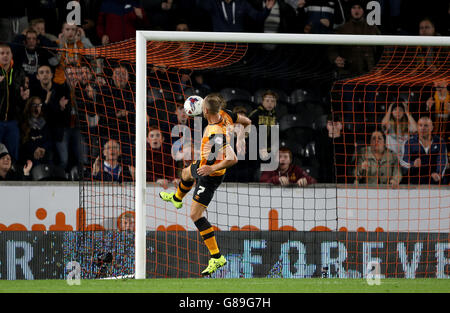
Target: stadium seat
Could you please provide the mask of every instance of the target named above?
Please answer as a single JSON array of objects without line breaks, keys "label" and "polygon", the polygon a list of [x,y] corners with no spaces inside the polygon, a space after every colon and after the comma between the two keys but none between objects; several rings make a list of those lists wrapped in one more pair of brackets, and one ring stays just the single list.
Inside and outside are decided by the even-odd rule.
[{"label": "stadium seat", "polygon": [[227,102],[241,101],[242,102],[252,102],[252,95],[247,91],[243,89],[235,88],[225,88],[220,91],[220,94],[224,97]]}]

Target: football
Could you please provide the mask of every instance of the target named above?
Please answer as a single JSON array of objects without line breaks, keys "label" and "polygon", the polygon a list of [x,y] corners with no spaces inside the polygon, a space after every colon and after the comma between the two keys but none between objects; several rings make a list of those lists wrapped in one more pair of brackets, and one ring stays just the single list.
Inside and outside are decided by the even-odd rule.
[{"label": "football", "polygon": [[188,97],[184,103],[184,109],[187,115],[190,116],[196,116],[202,114],[202,106],[203,98],[195,95],[193,96]]}]

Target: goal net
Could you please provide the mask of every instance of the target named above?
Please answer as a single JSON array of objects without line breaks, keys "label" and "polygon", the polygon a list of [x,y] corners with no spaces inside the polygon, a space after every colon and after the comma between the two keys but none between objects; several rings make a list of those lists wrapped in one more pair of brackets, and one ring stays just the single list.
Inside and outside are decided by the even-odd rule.
[{"label": "goal net", "polygon": [[[92,49],[77,50],[80,63],[66,67],[66,76],[72,84],[74,100],[77,106],[85,156],[80,172],[80,204],[77,231],[67,235],[67,260],[81,260],[83,278],[116,277],[156,278],[165,277],[198,277],[211,256],[190,216],[192,192],[185,197],[182,209],[178,210],[158,197],[161,191],[175,191],[179,182],[180,172],[193,158],[206,121],[187,117],[183,113],[183,101],[190,95],[204,96],[219,92],[227,102],[227,109],[250,117],[254,127],[246,139],[246,154],[238,155],[239,163],[227,171],[225,182],[218,188],[205,214],[214,229],[220,250],[229,262],[212,277],[265,277],[298,278],[320,277],[365,278],[375,273],[385,277],[449,277],[450,193],[448,171],[448,118],[450,103],[447,91],[449,72],[448,40],[420,46],[414,44],[395,46],[393,41],[367,43],[344,37],[327,45],[319,42],[330,37],[304,40],[288,36],[240,36],[233,34],[184,34],[161,32],[138,33],[138,39]],[[342,67],[336,67],[335,59],[346,49],[357,49],[373,52],[372,66],[363,73],[351,74],[351,59]],[[287,148],[290,161],[301,169],[286,173],[278,166],[279,157]],[[263,100],[268,94],[276,98],[276,108],[265,112]],[[432,138],[428,147],[423,147],[423,138]],[[301,177],[306,177],[306,186],[299,186]],[[286,186],[280,175],[292,183]]]}]

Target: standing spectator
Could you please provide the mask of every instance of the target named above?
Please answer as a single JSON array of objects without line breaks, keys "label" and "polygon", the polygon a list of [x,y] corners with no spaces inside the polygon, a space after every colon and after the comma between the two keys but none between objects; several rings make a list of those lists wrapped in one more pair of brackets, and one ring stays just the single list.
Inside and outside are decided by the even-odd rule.
[{"label": "standing spectator", "polygon": [[278,157],[279,165],[277,170],[273,171],[263,171],[260,178],[260,182],[267,183],[271,183],[275,185],[287,186],[290,185],[296,185],[300,187],[305,187],[305,186],[317,183],[316,179],[307,174],[303,169],[296,165],[292,163],[293,158],[292,153],[289,149],[285,148],[280,148],[278,153]]},{"label": "standing spectator", "polygon": [[[339,76],[339,78],[343,78],[361,75],[371,70],[376,64],[376,58],[377,54],[376,47],[370,46],[360,46],[350,45],[348,46],[331,46],[329,50],[329,57],[331,62],[336,65]],[[349,21],[336,29],[336,34],[347,34],[370,35],[381,35],[379,29],[375,26],[368,25],[364,15],[364,9],[361,1],[353,0],[351,7],[351,17]]]},{"label": "standing spectator", "polygon": [[212,24],[212,31],[217,32],[242,32],[246,31],[244,25],[246,17],[250,17],[253,20],[259,22],[264,21],[270,13],[270,11],[275,4],[275,0],[266,0],[264,10],[259,11],[255,9],[245,0],[197,0],[197,6],[207,12],[210,16]]},{"label": "standing spectator", "polygon": [[[329,60],[335,67],[335,78],[339,80],[362,75],[370,71],[376,65],[378,57],[377,47],[370,46],[346,45],[348,46],[330,46],[328,53]],[[342,107],[334,109],[344,112],[344,121],[352,128],[354,127],[359,115],[366,123],[358,124],[364,127],[370,127],[375,120],[375,109],[374,98],[376,87],[375,85],[366,85],[362,87],[354,83],[347,83],[343,82],[342,91],[343,89]],[[364,15],[364,10],[362,1],[352,0],[350,8],[351,19],[335,30],[337,34],[379,35],[381,34],[378,28],[374,25],[368,25]],[[356,130],[362,133],[370,133],[369,129]],[[359,98],[364,96],[364,102],[359,104]]]},{"label": "standing spectator", "polygon": [[384,133],[375,130],[371,135],[370,140],[370,146],[364,148],[356,154],[355,184],[372,184],[376,185],[383,184],[389,184],[394,187],[398,187],[402,178],[398,157],[388,149],[386,149]]},{"label": "standing spectator", "polygon": [[134,0],[103,0],[100,7],[97,23],[97,34],[102,44],[104,45],[125,40],[130,38],[134,38],[137,29],[143,29],[148,24],[146,14],[142,7],[139,6],[139,2]]},{"label": "standing spectator", "polygon": [[407,103],[398,103],[393,102],[389,106],[388,110],[381,122],[383,131],[386,137],[386,147],[394,153],[401,160],[403,156],[404,143],[408,140],[410,135],[417,132],[417,123],[409,112],[408,110]]},{"label": "standing spectator", "polygon": [[92,47],[92,44],[89,39],[84,35],[84,31],[80,28],[79,29],[76,25],[72,25],[65,22],[63,24],[61,33],[59,34],[57,44],[58,44],[58,48],[62,49],[58,54],[58,64],[55,71],[54,80],[55,83],[62,84],[66,81],[65,72],[65,68],[70,65],[75,66],[80,66],[81,62],[81,57],[76,51],[72,51],[72,49],[79,49],[83,48]]},{"label": "standing spectator", "polygon": [[36,31],[32,29],[29,29],[25,31],[24,41],[18,44],[13,46],[14,61],[17,65],[21,66],[32,84],[36,79],[37,70],[40,65],[49,65],[53,57],[48,51],[48,50],[40,48],[38,44],[38,35]]},{"label": "standing spectator", "polygon": [[354,181],[350,179],[350,175],[353,173],[353,169],[350,169],[351,160],[353,157],[355,149],[355,142],[351,135],[344,135],[342,121],[339,115],[330,113],[327,117],[327,122],[326,127],[319,135],[316,142],[316,151],[319,163],[320,164],[318,181],[322,183],[337,183],[342,184]]},{"label": "standing spectator", "polygon": [[25,75],[22,69],[18,66],[14,64],[12,52],[10,46],[6,44],[0,44],[0,143],[5,144],[15,163],[19,158],[20,135],[19,126],[19,119],[23,110],[24,102],[29,98],[30,92],[26,85]]},{"label": "standing spectator", "polygon": [[307,0],[304,6],[305,14],[305,24],[304,33],[315,33],[319,34],[330,33],[333,29],[334,15],[335,11],[336,1],[331,0]]},{"label": "standing spectator", "polygon": [[[260,168],[261,163],[269,160],[270,156],[272,143],[271,140],[271,127],[279,124],[278,120],[277,120],[275,108],[276,108],[277,102],[278,97],[276,93],[270,90],[268,90],[263,93],[262,98],[262,104],[256,109],[249,114],[248,117],[251,121],[251,124],[255,126],[259,135],[261,126],[267,126],[267,140],[266,147],[260,146],[258,141],[258,153],[257,160],[249,162],[250,167],[253,172],[257,173]],[[259,181],[259,177],[255,177],[256,181]]]},{"label": "standing spectator", "polygon": [[0,42],[11,42],[17,35],[22,33],[28,26],[27,8],[31,4],[31,0],[17,0],[15,1],[10,1],[2,5],[2,9],[0,11]]},{"label": "standing spectator", "polygon": [[174,174],[175,172],[175,164],[172,158],[170,144],[165,143],[164,136],[158,128],[154,127],[150,127],[148,132],[147,141],[147,182],[155,182],[162,187],[167,188],[170,182],[173,182],[175,178]]},{"label": "standing spectator", "polygon": [[409,140],[407,140],[404,146],[404,155],[400,164],[408,170],[407,178],[409,184],[440,184],[447,166],[447,151],[445,141],[438,136],[432,134],[433,128],[433,123],[429,116],[426,115],[419,118],[418,123],[418,133],[411,136]]},{"label": "standing spectator", "polygon": [[[251,23],[256,24],[254,28],[252,27],[251,29],[257,32],[272,33],[291,33],[295,32],[295,10],[283,0],[275,0],[273,7],[270,9],[270,13],[265,20],[258,23]],[[266,6],[266,0],[249,0],[253,7],[260,11],[264,10]]]},{"label": "standing spectator", "polygon": [[[120,139],[123,151],[123,157],[128,158],[131,160],[132,148],[135,138],[135,117],[134,92],[129,80],[129,72],[126,66],[122,65],[118,65],[113,68],[111,82],[102,88],[102,95],[106,110],[107,124],[110,132],[112,132],[116,138]],[[105,123],[100,123],[101,125]]]},{"label": "standing spectator", "polygon": [[43,108],[47,114],[52,134],[52,139],[55,144],[55,151],[59,162],[58,164],[67,171],[69,163],[69,153],[72,152],[71,156],[75,157],[77,163],[80,153],[80,137],[79,130],[76,123],[76,110],[72,101],[71,92],[67,84],[58,84],[53,81],[53,73],[50,67],[46,65],[42,65],[38,69],[37,79],[39,83],[31,87],[31,92],[33,96],[37,96],[44,100]]},{"label": "standing spectator", "polygon": [[92,168],[92,176],[94,180],[99,180],[105,182],[128,182],[134,180],[134,169],[131,165],[126,165],[121,158],[121,151],[119,143],[115,139],[110,139],[103,145],[102,157],[98,156],[95,161]]},{"label": "standing spectator", "polygon": [[24,163],[28,160],[31,160],[34,166],[41,164],[48,164],[52,163],[53,151],[53,144],[51,139],[51,135],[48,123],[42,109],[43,103],[40,97],[32,96],[27,102],[24,112],[23,120],[21,124],[22,135],[21,142],[22,142],[21,149],[21,158]]}]

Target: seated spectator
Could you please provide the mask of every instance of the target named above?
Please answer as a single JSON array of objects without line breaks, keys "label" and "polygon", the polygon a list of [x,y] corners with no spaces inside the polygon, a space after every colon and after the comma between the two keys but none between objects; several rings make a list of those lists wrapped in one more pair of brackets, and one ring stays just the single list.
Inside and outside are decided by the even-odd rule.
[{"label": "seated spectator", "polygon": [[172,156],[170,144],[165,143],[164,137],[159,129],[155,127],[150,127],[147,136],[147,182],[155,182],[163,188],[167,188],[170,182],[173,182],[175,178],[175,164]]},{"label": "seated spectator", "polygon": [[99,180],[105,182],[129,182],[134,180],[134,169],[132,166],[124,164],[121,159],[121,151],[120,146],[118,141],[113,139],[109,139],[103,146],[102,157],[99,155],[96,159],[93,165],[91,175],[94,180]]},{"label": "seated spectator", "polygon": [[418,121],[418,133],[413,135],[405,142],[404,149],[404,155],[400,165],[407,169],[407,182],[411,184],[440,184],[448,163],[447,158],[447,150],[445,142],[441,137],[432,134],[433,130],[433,122],[429,116],[421,116]]},{"label": "seated spectator", "polygon": [[19,122],[24,106],[25,101],[29,98],[30,92],[26,85],[26,77],[20,65],[14,65],[12,51],[9,45],[0,43],[0,142],[6,146],[14,162],[18,161],[19,157],[20,137]]},{"label": "seated spectator", "polygon": [[97,30],[97,34],[103,45],[126,40],[130,38],[134,38],[136,30],[141,29],[145,29],[148,24],[146,14],[142,7],[139,6],[139,1],[130,0],[125,3],[121,0],[103,0],[101,4],[98,16],[96,30]]},{"label": "seated spectator", "polygon": [[436,32],[436,28],[434,23],[430,18],[426,17],[427,18],[423,18],[419,23],[419,36],[435,36],[439,34]]},{"label": "seated spectator", "polygon": [[293,158],[292,153],[289,149],[285,148],[280,148],[278,153],[278,157],[279,165],[278,169],[274,171],[264,171],[261,173],[260,182],[283,186],[294,185],[301,187],[317,183],[316,179],[307,174],[303,169],[296,165],[292,163]]},{"label": "seated spectator", "polygon": [[381,122],[383,131],[386,137],[386,147],[390,150],[397,155],[398,159],[401,160],[403,156],[403,152],[404,144],[411,134],[417,132],[417,124],[413,117],[408,110],[407,103],[398,103],[393,102],[389,106],[388,110]]},{"label": "seated spectator", "polygon": [[53,154],[52,150],[53,148],[53,144],[51,139],[51,135],[48,123],[42,109],[43,103],[39,97],[33,96],[27,102],[24,112],[23,120],[21,124],[22,136],[21,157],[22,161],[31,160],[33,165],[46,164],[52,163]]},{"label": "seated spectator", "polygon": [[30,172],[33,164],[30,160],[25,164],[22,170],[17,169],[13,165],[11,155],[6,151],[0,153],[0,181],[15,181],[30,180]]},{"label": "seated spectator", "polygon": [[379,131],[375,131],[371,134],[370,141],[370,146],[362,148],[356,155],[355,184],[371,184],[378,185],[383,184],[388,184],[394,187],[398,187],[402,178],[398,157],[388,149],[386,147],[384,134]]},{"label": "seated spectator", "polygon": [[210,16],[212,24],[212,31],[217,32],[242,32],[246,31],[245,26],[245,18],[249,17],[254,21],[262,22],[266,19],[275,3],[275,0],[266,0],[264,10],[259,11],[255,9],[245,0],[223,0],[219,1],[211,0],[197,0],[197,6],[207,12]]},{"label": "seated spectator", "polygon": [[431,118],[434,124],[434,133],[442,136],[449,135],[450,129],[449,125],[450,123],[449,116],[450,118],[450,94],[447,89],[448,85],[448,81],[445,79],[434,81],[434,89],[436,90],[432,96],[427,100],[426,105],[426,111],[431,113]]},{"label": "seated spectator", "polygon": [[345,135],[344,136],[342,120],[339,114],[329,114],[327,117],[327,121],[326,128],[323,129],[318,136],[316,142],[316,151],[319,163],[320,164],[318,181],[322,183],[337,183],[342,184],[352,182],[355,180],[350,178],[353,172],[353,168],[350,168],[351,161],[354,155],[355,147],[355,142],[354,137],[349,134]]}]

